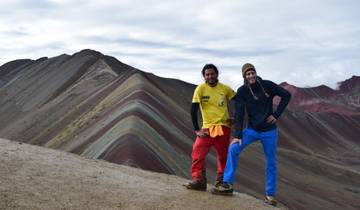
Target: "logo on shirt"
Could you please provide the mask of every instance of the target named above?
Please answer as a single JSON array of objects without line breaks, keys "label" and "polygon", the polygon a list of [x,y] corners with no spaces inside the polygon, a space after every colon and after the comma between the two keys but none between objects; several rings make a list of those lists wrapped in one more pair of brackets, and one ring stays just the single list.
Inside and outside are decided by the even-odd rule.
[{"label": "logo on shirt", "polygon": [[202,96],[201,99],[202,102],[208,102],[210,98],[210,96]]}]

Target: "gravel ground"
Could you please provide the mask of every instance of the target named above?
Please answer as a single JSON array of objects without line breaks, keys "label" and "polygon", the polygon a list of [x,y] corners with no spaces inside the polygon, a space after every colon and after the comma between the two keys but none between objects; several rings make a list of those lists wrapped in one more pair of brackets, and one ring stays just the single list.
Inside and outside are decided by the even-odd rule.
[{"label": "gravel ground", "polygon": [[0,209],[19,209],[23,210],[32,209],[40,210],[59,209],[63,210],[74,209],[147,209],[213,209],[220,210],[241,209],[245,210],[256,209],[287,209],[281,205],[277,208],[265,204],[260,200],[245,194],[235,193],[233,197],[215,196],[207,192],[199,192],[186,190],[182,185],[188,181],[176,176],[151,172],[98,160],[87,159],[76,155],[64,152],[2,139],[0,139]]}]

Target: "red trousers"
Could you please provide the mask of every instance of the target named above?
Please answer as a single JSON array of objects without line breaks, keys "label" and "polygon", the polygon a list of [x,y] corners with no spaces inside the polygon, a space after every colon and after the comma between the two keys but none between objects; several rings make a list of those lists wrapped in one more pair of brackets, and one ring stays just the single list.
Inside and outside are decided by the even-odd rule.
[{"label": "red trousers", "polygon": [[224,170],[226,163],[229,144],[230,138],[230,128],[226,127],[227,126],[222,126],[223,131],[224,135],[220,136],[216,136],[214,139],[209,136],[203,138],[197,137],[193,146],[192,157],[192,162],[191,173],[193,181],[206,179],[205,168],[206,170],[205,162],[205,158],[212,146],[214,146],[216,150],[217,158],[217,176],[216,180],[221,181],[223,176]]}]

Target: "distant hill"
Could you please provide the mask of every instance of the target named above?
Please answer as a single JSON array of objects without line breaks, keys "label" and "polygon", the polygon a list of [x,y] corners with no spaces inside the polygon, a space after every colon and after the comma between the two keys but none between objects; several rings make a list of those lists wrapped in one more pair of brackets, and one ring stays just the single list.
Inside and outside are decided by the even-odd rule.
[{"label": "distant hill", "polygon": [[288,107],[293,110],[300,111],[320,112],[335,113],[343,115],[355,115],[360,116],[360,76],[353,76],[352,78],[342,82],[339,82],[339,90],[334,90],[324,85],[316,86],[318,87],[303,88],[299,88],[289,84],[285,82],[280,85],[288,90],[292,93],[293,97]]},{"label": "distant hill", "polygon": [[[189,111],[195,85],[178,80],[163,78],[134,68],[111,57],[92,50],[84,50],[72,55],[63,55],[35,60],[24,59],[10,62],[0,67],[0,137],[70,152],[94,159],[103,159],[111,162],[163,173],[189,178],[192,146],[195,137],[192,127]],[[277,197],[292,209],[359,209],[360,183],[360,146],[359,142],[360,120],[357,97],[359,97],[359,76],[340,83],[339,90],[333,90],[325,86],[310,88],[299,88],[285,83],[281,84],[292,92],[293,98],[289,107],[278,122],[279,134],[278,160],[279,164],[278,191]],[[253,144],[241,155],[235,188],[240,192],[244,192],[262,199],[264,192],[264,162],[261,145]],[[209,182],[214,181],[216,162],[213,151],[207,161]]]}]

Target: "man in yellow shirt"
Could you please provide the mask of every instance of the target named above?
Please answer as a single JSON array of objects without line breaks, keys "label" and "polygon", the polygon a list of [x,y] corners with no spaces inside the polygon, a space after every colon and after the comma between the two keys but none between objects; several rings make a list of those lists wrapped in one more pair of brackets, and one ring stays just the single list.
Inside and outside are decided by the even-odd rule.
[{"label": "man in yellow shirt", "polygon": [[[217,174],[215,186],[221,184],[225,167],[230,138],[230,123],[228,109],[228,102],[235,97],[235,92],[229,87],[223,84],[218,81],[218,70],[216,66],[212,64],[206,64],[202,70],[202,74],[205,80],[205,83],[198,85],[194,92],[191,111],[192,120],[196,136],[197,136],[193,146],[191,171],[192,181],[185,185],[187,189],[205,191],[207,186],[207,181],[205,171],[205,159],[211,147],[214,146],[217,154]],[[201,130],[198,125],[197,114],[200,106],[203,122]]]}]

